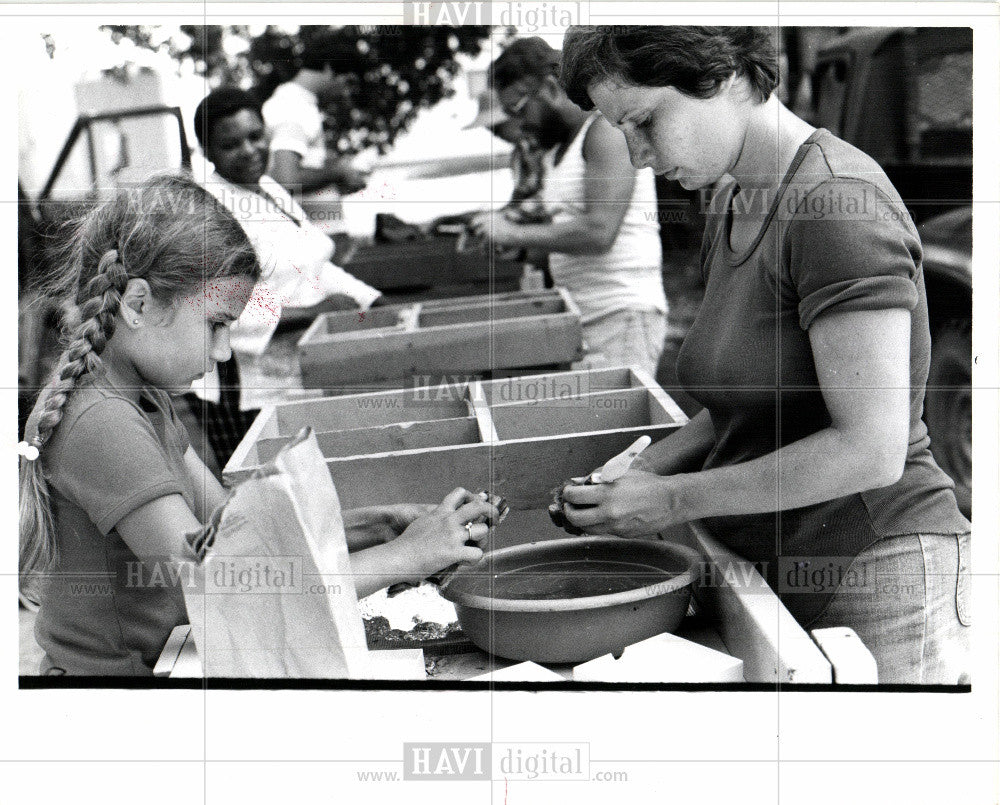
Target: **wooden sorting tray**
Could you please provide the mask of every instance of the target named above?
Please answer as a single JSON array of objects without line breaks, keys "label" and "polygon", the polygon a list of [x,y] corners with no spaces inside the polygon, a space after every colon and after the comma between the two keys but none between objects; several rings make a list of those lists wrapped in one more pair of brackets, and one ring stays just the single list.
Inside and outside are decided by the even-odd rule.
[{"label": "wooden sorting tray", "polygon": [[551,488],[565,478],[589,473],[645,433],[658,440],[688,421],[683,412],[647,373],[629,367],[529,375],[455,386],[448,385],[336,397],[265,407],[223,471],[227,484],[238,483],[273,458],[280,446],[305,426],[314,428],[342,503],[347,508],[383,503],[440,501],[452,488],[488,489],[506,498],[515,509],[540,509],[548,505]]},{"label": "wooden sorting tray", "polygon": [[499,281],[516,281],[522,270],[520,261],[502,260],[474,249],[463,251],[457,249],[458,239],[454,236],[436,236],[436,237],[393,244],[360,245],[350,261],[345,267],[354,276],[385,292],[389,292],[446,284],[477,284],[485,291]]},{"label": "wooden sorting tray", "polygon": [[363,313],[352,311],[319,315],[297,344],[303,384],[306,388],[335,389],[354,384],[400,381],[415,375],[431,376],[437,383],[446,375],[567,364],[582,357],[582,336],[579,309],[563,289],[533,293],[516,292],[380,307]]}]

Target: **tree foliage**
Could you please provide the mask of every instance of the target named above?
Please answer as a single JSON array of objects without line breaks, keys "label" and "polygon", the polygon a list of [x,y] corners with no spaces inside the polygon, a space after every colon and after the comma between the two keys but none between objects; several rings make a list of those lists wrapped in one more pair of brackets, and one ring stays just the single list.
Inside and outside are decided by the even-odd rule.
[{"label": "tree foliage", "polygon": [[383,153],[401,131],[405,131],[420,109],[428,107],[453,94],[452,81],[458,70],[457,54],[477,55],[491,30],[488,26],[302,26],[294,29],[277,26],[180,26],[180,36],[167,37],[155,26],[103,26],[117,41],[126,38],[143,48],[167,51],[179,64],[190,61],[198,74],[206,76],[211,87],[228,82],[255,88],[264,101],[278,84],[293,78],[305,59],[330,60],[340,80],[339,92],[324,105],[330,147],[342,153],[351,153],[373,146]]}]

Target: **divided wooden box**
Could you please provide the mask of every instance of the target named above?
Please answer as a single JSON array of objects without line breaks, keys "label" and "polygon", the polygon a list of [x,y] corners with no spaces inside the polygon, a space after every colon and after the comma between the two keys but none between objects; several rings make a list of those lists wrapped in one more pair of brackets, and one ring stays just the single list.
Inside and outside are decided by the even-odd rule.
[{"label": "divided wooden box", "polygon": [[304,387],[337,390],[347,386],[395,381],[400,385],[413,376],[430,376],[432,382],[442,382],[443,376],[532,367],[547,368],[568,364],[582,356],[582,335],[579,310],[564,289],[534,293],[516,292],[380,307],[362,313],[355,311],[324,314],[318,317],[297,343]]},{"label": "divided wooden box", "polygon": [[457,238],[453,236],[437,236],[430,238],[398,243],[381,243],[359,246],[346,268],[354,276],[389,294],[446,286],[482,290],[515,290],[522,267],[518,261],[502,260],[474,249],[459,251]]},{"label": "divided wooden box", "polygon": [[305,426],[313,427],[344,508],[384,503],[438,501],[453,488],[488,489],[506,498],[514,509],[539,509],[548,505],[551,488],[563,479],[588,473],[646,433],[656,441],[686,423],[687,416],[647,373],[629,367],[529,375],[468,384],[430,386],[328,398],[265,407],[223,471],[226,483],[237,483],[274,458],[281,446]]}]

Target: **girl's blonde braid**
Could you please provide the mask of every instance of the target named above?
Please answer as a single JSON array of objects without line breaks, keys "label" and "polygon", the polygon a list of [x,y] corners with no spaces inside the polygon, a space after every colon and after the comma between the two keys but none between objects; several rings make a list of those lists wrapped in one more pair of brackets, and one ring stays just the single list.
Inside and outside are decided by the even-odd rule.
[{"label": "girl's blonde braid", "polygon": [[95,276],[88,283],[83,297],[86,301],[79,307],[80,321],[73,339],[64,353],[57,381],[50,387],[37,423],[37,431],[30,443],[40,450],[62,418],[64,407],[79,378],[87,372],[95,372],[103,368],[99,356],[114,332],[117,314],[128,279],[127,271],[118,260],[118,250],[112,249],[104,253],[100,259]]}]

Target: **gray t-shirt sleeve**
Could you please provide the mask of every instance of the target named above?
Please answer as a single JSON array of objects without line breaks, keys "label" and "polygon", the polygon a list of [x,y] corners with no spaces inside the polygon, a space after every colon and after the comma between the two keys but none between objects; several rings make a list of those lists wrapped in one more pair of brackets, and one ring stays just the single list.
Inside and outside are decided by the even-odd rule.
[{"label": "gray t-shirt sleeve", "polygon": [[808,329],[819,315],[833,309],[840,311],[880,310],[892,308],[914,309],[918,301],[917,283],[922,255],[918,236],[905,211],[870,183],[858,180],[836,178],[820,183],[805,197],[792,216],[786,231],[785,242],[790,282],[800,300],[798,308],[801,328]]},{"label": "gray t-shirt sleeve", "polygon": [[99,400],[81,412],[65,431],[63,427],[52,454],[44,457],[53,469],[49,481],[84,511],[102,534],[108,534],[122,518],[155,499],[170,494],[184,494],[181,483],[172,470],[165,451],[151,423],[130,402],[112,397]]}]

